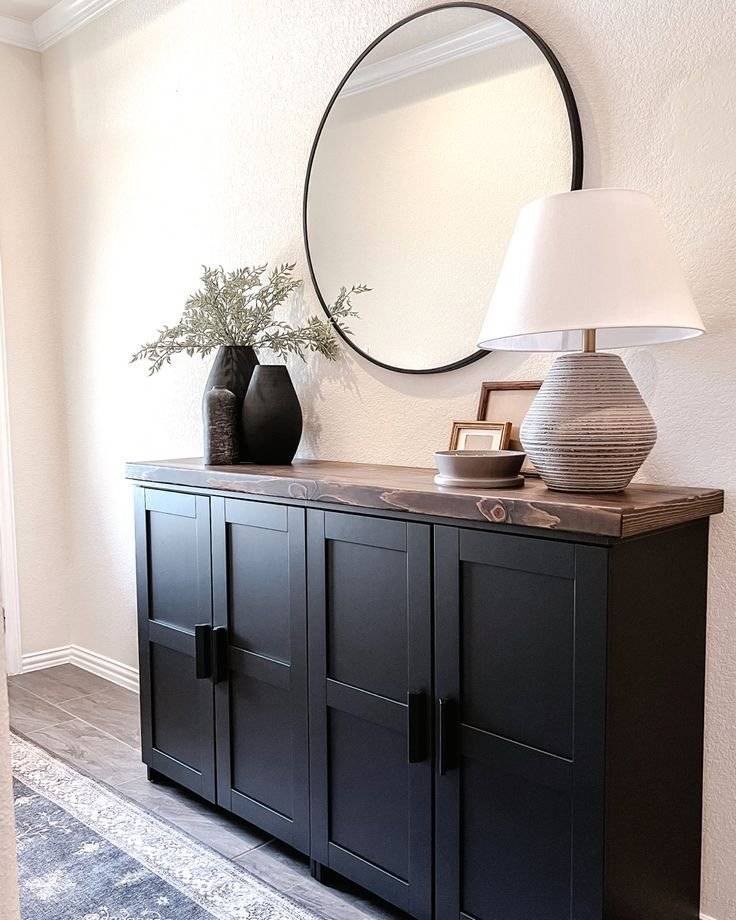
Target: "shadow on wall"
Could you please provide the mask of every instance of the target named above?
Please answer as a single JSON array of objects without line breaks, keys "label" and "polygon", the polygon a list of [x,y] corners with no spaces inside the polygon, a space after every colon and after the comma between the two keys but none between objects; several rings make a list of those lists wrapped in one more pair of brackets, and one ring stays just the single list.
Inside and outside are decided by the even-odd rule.
[{"label": "shadow on wall", "polygon": [[[295,358],[288,361],[289,371],[295,386],[303,412],[304,432],[299,449],[299,456],[305,452],[313,457],[318,450],[322,429],[320,418],[322,411],[321,405],[325,402],[325,385],[329,389],[332,384],[336,384],[345,391],[351,394],[356,401],[360,400],[359,386],[352,363],[346,359],[347,346],[340,340],[340,351],[335,361],[330,361],[317,354],[308,354],[305,362]],[[303,280],[303,286],[295,292],[288,304],[288,320],[296,325],[306,322],[309,316],[317,315],[321,320],[324,314],[316,298],[309,298],[313,302],[308,303],[304,293],[314,291],[308,277]],[[283,363],[267,352],[261,352],[258,359],[262,364]],[[297,268],[296,275],[303,277],[302,266],[306,267],[303,261]],[[359,310],[359,302],[354,305]]]}]

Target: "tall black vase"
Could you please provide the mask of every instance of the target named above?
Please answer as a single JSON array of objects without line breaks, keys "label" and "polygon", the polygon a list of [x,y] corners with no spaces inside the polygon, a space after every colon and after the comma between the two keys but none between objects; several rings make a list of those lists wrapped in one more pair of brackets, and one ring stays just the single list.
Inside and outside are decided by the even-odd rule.
[{"label": "tall black vase", "polygon": [[302,432],[302,414],[297,395],[286,367],[282,365],[260,365],[255,368],[243,405],[242,424],[245,449],[250,460],[255,463],[273,465],[290,464],[297,450]]},{"label": "tall black vase", "polygon": [[238,462],[246,462],[250,459],[245,451],[242,424],[242,406],[254,370],[258,365],[258,359],[252,346],[220,346],[207,379],[203,396],[203,418],[207,393],[215,387],[223,387],[235,394],[236,400],[236,418],[238,422],[237,440],[238,444]]}]

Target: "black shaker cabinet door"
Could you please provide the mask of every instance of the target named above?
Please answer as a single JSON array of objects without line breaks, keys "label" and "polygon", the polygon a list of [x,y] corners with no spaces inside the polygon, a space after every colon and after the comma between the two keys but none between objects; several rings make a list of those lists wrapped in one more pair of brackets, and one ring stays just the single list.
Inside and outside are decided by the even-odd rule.
[{"label": "black shaker cabinet door", "polygon": [[439,526],[435,531],[436,629],[435,689],[437,704],[436,906],[439,920],[600,920],[602,909],[603,719],[604,714],[606,599],[606,550],[560,542]]},{"label": "black shaker cabinet door", "polygon": [[137,487],[136,492],[136,551],[139,631],[140,687],[143,759],[152,768],[210,801],[215,801],[214,695],[207,664],[212,621],[209,497]]},{"label": "black shaker cabinet door", "polygon": [[311,858],[362,885],[416,917],[431,917],[432,776],[429,708],[431,683],[430,529],[427,525],[311,510],[307,511],[310,678]]},{"label": "black shaker cabinet door", "polygon": [[281,505],[212,497],[212,543],[214,615],[214,677],[216,684],[217,762],[218,804],[301,850],[308,852],[308,771],[305,536],[304,510]]}]

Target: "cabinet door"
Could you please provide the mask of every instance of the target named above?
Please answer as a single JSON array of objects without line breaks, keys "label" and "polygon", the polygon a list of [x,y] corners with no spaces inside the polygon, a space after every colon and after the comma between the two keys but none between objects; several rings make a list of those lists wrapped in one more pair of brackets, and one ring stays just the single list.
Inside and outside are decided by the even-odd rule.
[{"label": "cabinet door", "polygon": [[603,726],[604,722],[606,591],[606,549],[569,543],[438,526],[435,538],[436,606],[436,692],[438,699],[438,746],[436,873],[437,916],[443,920],[532,920],[600,920],[602,913]]},{"label": "cabinet door", "polygon": [[348,877],[417,917],[431,916],[431,854],[432,776],[427,705],[431,684],[430,535],[426,525],[310,510],[308,519],[311,805],[311,855],[314,860]]},{"label": "cabinet door", "polygon": [[212,618],[211,589],[209,498],[201,496],[138,487],[136,491],[136,545],[143,760],[152,768],[212,802],[215,798],[214,737],[214,694],[206,664]]},{"label": "cabinet door", "polygon": [[217,729],[217,783],[219,804],[304,852],[308,852],[308,746],[306,648],[306,599],[304,510],[254,501],[212,497],[212,530],[215,662]]}]

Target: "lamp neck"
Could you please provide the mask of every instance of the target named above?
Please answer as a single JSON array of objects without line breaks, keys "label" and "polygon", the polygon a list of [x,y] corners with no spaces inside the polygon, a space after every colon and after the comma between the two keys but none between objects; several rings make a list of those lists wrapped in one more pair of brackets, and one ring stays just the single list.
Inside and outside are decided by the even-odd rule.
[{"label": "lamp neck", "polygon": [[596,329],[583,329],[583,347],[582,349],[584,353],[592,353],[596,352]]}]

